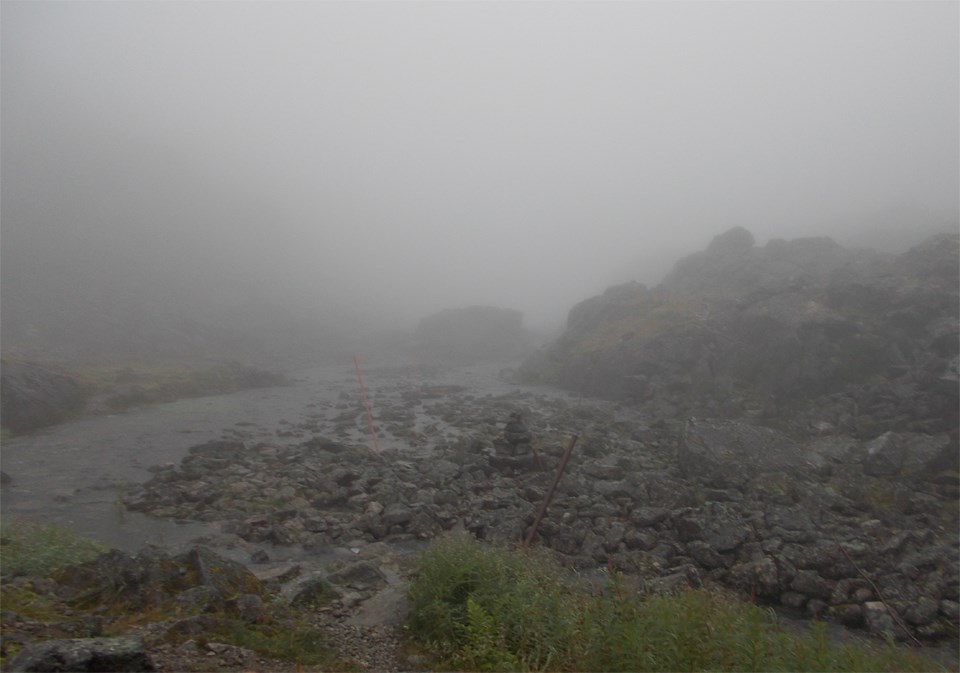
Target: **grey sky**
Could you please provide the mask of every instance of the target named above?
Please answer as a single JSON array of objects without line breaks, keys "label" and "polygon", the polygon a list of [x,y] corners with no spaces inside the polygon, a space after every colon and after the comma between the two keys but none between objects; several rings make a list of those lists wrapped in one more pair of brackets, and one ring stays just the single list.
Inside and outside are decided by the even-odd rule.
[{"label": "grey sky", "polygon": [[874,222],[906,228],[956,222],[958,207],[960,15],[958,2],[76,2],[3,2],[2,8],[3,237],[6,245],[49,262],[95,264],[126,273],[165,273],[205,285],[231,302],[248,293],[285,298],[309,313],[335,306],[404,321],[441,308],[481,303],[520,309],[535,323],[558,319],[577,301],[630,278],[655,284],[678,256],[703,247],[713,235],[740,223],[759,238],[842,234]]}]

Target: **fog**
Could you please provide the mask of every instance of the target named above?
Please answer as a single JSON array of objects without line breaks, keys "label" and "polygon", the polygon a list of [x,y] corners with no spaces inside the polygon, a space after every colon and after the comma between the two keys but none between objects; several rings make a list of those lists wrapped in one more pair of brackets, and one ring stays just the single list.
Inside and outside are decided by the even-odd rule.
[{"label": "fog", "polygon": [[5,340],[19,322],[40,322],[47,301],[61,314],[159,307],[164,315],[219,316],[271,307],[263,319],[335,322],[347,329],[411,328],[420,317],[447,307],[485,304],[520,310],[532,328],[556,328],[574,303],[627,279],[656,284],[677,258],[704,247],[714,235],[738,224],[751,230],[760,244],[769,239],[828,234],[842,242],[896,248],[937,230],[956,230],[958,221],[960,16],[957,2],[530,2],[296,2],[3,2],[2,11],[2,278]]}]

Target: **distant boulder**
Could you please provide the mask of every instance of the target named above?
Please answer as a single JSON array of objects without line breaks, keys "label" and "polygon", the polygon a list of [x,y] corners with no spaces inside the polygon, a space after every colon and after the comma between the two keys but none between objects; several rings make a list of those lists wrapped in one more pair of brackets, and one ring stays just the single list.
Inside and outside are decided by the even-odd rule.
[{"label": "distant boulder", "polygon": [[421,319],[414,333],[416,349],[421,356],[429,360],[468,362],[507,360],[523,357],[529,352],[532,341],[531,336],[522,326],[523,315],[520,311],[487,306],[472,306],[467,308],[446,309]]},{"label": "distant boulder", "polygon": [[81,385],[70,377],[33,364],[2,360],[0,364],[0,425],[14,432],[23,432],[62,422],[83,405],[85,398],[85,393]]}]

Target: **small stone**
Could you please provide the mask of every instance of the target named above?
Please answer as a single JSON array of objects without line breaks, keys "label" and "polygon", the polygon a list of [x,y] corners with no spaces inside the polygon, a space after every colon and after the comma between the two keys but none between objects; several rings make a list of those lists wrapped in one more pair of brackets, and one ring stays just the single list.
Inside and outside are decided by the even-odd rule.
[{"label": "small stone", "polygon": [[863,604],[862,608],[864,620],[868,629],[872,634],[882,636],[892,636],[894,631],[894,622],[886,607],[882,602],[876,601],[871,601]]}]

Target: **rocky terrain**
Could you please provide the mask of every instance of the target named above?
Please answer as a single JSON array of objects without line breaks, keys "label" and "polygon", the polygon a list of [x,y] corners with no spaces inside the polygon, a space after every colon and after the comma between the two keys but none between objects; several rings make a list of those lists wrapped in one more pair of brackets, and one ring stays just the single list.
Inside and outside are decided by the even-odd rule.
[{"label": "rocky terrain", "polygon": [[[241,593],[286,606],[308,605],[312,626],[332,635],[340,654],[362,670],[416,670],[429,664],[403,648],[403,586],[412,553],[445,531],[466,531],[483,540],[516,545],[528,535],[558,470],[565,446],[576,436],[571,459],[533,539],[583,575],[616,569],[639,580],[646,592],[669,592],[700,585],[720,586],[789,614],[924,646],[947,643],[955,653],[960,615],[960,528],[957,430],[958,236],[941,236],[895,258],[844,249],[827,239],[776,240],[758,249],[747,231],[738,228],[716,238],[706,250],[681,261],[660,287],[618,286],[573,308],[563,337],[516,372],[502,371],[503,381],[538,380],[569,390],[505,383],[495,392],[471,387],[469,377],[453,384],[438,366],[380,369],[370,399],[382,453],[365,443],[366,415],[354,391],[305,403],[304,420],[268,428],[241,421],[216,440],[194,445],[180,462],[153,466],[151,480],[124,488],[124,507],[157,517],[210,523],[221,532],[204,542],[240,561],[257,580]],[[165,671],[186,665],[177,656],[196,656],[198,640],[169,634],[177,621],[159,620],[160,626],[133,633]],[[179,584],[160,593],[190,607],[182,620],[220,614],[245,619],[215,591]],[[215,640],[199,653],[225,667],[270,667]],[[66,577],[50,589],[70,594]],[[257,599],[243,600],[255,617]]]},{"label": "rocky terrain", "polygon": [[[390,399],[378,398],[383,432],[409,436],[410,450],[373,451],[320,433],[310,424],[291,430],[304,436],[300,444],[283,447],[228,438],[194,447],[180,465],[158,466],[153,478],[129,496],[127,507],[159,516],[221,523],[225,537],[240,547],[261,544],[299,546],[319,554],[331,548],[363,548],[374,543],[405,544],[429,540],[447,530],[468,530],[481,539],[518,544],[533,522],[570,435],[580,437],[536,539],[581,572],[611,567],[641,578],[650,591],[667,591],[708,582],[724,585],[760,601],[897,638],[931,640],[955,637],[958,611],[957,483],[954,475],[941,471],[942,454],[951,441],[948,434],[888,433],[867,442],[839,435],[797,440],[773,429],[732,421],[650,419],[633,409],[522,392],[477,398],[467,391],[445,389],[442,398],[431,398],[430,386],[415,389],[398,383]],[[515,409],[522,409],[531,435],[530,451],[514,455],[503,438],[503,425]],[[361,428],[362,409],[346,402],[340,415]]]},{"label": "rocky terrain", "polygon": [[[398,575],[382,549],[372,545],[361,553],[332,561],[324,573],[301,571],[300,564],[281,568],[260,566],[257,576],[239,563],[199,546],[177,556],[153,547],[133,555],[114,550],[88,562],[70,566],[46,578],[3,577],[5,608],[2,614],[4,671],[114,670],[118,671],[305,670],[414,670],[428,658],[407,652],[403,621],[405,604],[396,585]],[[367,603],[378,611],[374,620],[366,610],[344,610],[372,597]],[[396,606],[393,612],[384,609],[386,603]]]}]

